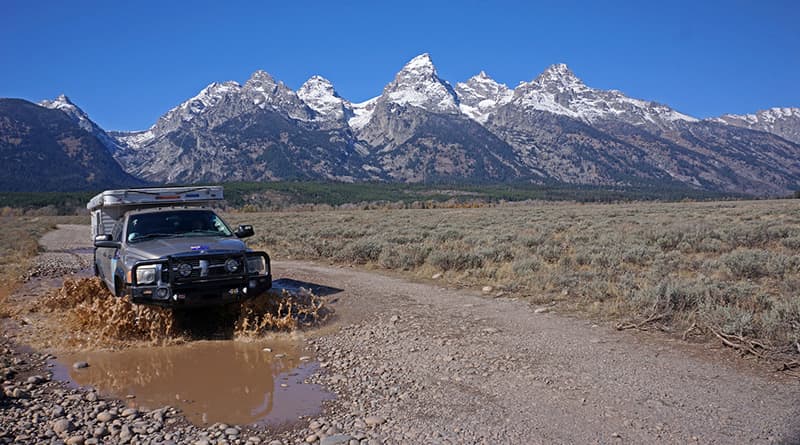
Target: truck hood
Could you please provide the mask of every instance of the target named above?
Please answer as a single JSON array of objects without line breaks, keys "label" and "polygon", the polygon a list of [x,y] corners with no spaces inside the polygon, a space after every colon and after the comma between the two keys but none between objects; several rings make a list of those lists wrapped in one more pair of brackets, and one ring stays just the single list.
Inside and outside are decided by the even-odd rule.
[{"label": "truck hood", "polygon": [[190,254],[194,253],[198,254],[204,251],[225,251],[240,252],[247,249],[244,242],[236,238],[204,237],[177,237],[175,238],[159,238],[132,244],[128,244],[126,250],[130,260],[141,260],[156,259],[177,254]]}]

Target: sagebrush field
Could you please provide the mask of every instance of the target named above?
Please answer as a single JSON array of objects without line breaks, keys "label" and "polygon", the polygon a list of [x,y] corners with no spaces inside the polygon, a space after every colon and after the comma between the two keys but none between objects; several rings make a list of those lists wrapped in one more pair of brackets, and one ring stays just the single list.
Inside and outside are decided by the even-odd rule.
[{"label": "sagebrush field", "polygon": [[625,322],[621,326],[646,326],[642,322],[685,335],[701,334],[722,336],[744,350],[795,350],[800,334],[800,202],[794,200],[693,203],[576,204],[550,203],[468,209],[373,210],[316,212],[284,212],[229,215],[231,223],[255,223],[257,235],[250,244],[266,249],[274,258],[313,259],[400,271],[425,279],[440,273],[442,281],[468,287],[493,286],[493,291],[527,298],[536,305],[555,302],[565,309],[575,309]]}]

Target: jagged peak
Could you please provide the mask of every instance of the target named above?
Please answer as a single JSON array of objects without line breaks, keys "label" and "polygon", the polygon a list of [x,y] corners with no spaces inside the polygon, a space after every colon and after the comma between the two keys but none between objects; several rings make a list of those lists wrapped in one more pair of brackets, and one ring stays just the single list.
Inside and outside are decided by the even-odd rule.
[{"label": "jagged peak", "polygon": [[259,69],[254,72],[253,73],[250,78],[250,80],[257,80],[261,81],[266,80],[274,81],[274,79],[272,75],[267,72],[263,70]]},{"label": "jagged peak", "polygon": [[322,76],[317,75],[313,75],[305,82],[301,86],[298,90],[299,95],[301,91],[306,92],[313,90],[323,90],[333,95],[338,97],[334,87],[331,81],[326,78]]},{"label": "jagged peak", "polygon": [[74,105],[74,104],[69,98],[69,97],[62,93],[58,96],[57,97],[53,102],[59,102],[67,104]]},{"label": "jagged peak", "polygon": [[392,82],[385,87],[382,97],[386,97],[389,102],[401,105],[410,105],[436,112],[458,113],[458,97],[450,84],[439,78],[430,56],[427,52],[415,57],[405,65],[397,74]]},{"label": "jagged peak", "polygon": [[481,70],[479,73],[474,75],[467,80],[467,82],[471,82],[473,81],[482,83],[488,81],[494,81],[485,71]]},{"label": "jagged peak", "polygon": [[555,83],[563,85],[577,85],[584,86],[583,83],[565,63],[558,63],[550,66],[543,71],[533,82],[540,84]]},{"label": "jagged peak", "polygon": [[49,108],[55,108],[67,105],[73,107],[77,107],[65,94],[61,94],[52,100],[46,99],[39,102],[39,105]]},{"label": "jagged peak", "polygon": [[332,85],[332,82],[326,78],[320,75],[313,75],[304,83],[315,83],[328,84]]},{"label": "jagged peak", "polygon": [[284,86],[283,82],[277,81],[272,75],[267,72],[263,70],[256,70],[251,76],[245,83],[245,88],[253,88],[264,91],[266,86],[273,88],[277,86]]},{"label": "jagged peak", "polygon": [[408,62],[406,63],[401,71],[433,71],[431,72],[436,73],[435,67],[429,53],[423,53],[413,58]]},{"label": "jagged peak", "polygon": [[507,86],[498,82],[488,75],[485,71],[481,70],[479,73],[469,78],[464,84],[470,85],[471,84],[489,84],[501,87],[507,88]]},{"label": "jagged peak", "polygon": [[223,82],[213,82],[206,86],[198,95],[208,94],[212,93],[229,91],[230,90],[237,90],[241,87],[239,83],[235,81],[227,81]]},{"label": "jagged peak", "polygon": [[317,114],[316,120],[338,120],[344,118],[346,114],[345,107],[346,102],[338,94],[335,90],[333,84],[327,79],[321,76],[315,75],[308,79],[297,91],[297,96],[309,107]]},{"label": "jagged peak", "polygon": [[551,65],[545,69],[544,73],[555,73],[561,75],[567,75],[574,76],[574,72],[570,69],[566,63],[557,63]]}]

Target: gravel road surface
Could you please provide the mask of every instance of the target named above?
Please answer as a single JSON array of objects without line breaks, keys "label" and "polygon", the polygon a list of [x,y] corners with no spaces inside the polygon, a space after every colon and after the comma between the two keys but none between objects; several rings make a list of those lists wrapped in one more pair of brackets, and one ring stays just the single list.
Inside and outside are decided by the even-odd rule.
[{"label": "gravel road surface", "polygon": [[[151,412],[124,412],[124,401],[106,399],[91,391],[66,388],[48,375],[46,352],[31,351],[4,337],[0,367],[5,394],[0,401],[0,443],[314,443],[329,444],[426,443],[720,443],[800,443],[800,382],[711,344],[691,345],[660,334],[616,330],[604,323],[597,324],[513,299],[489,297],[478,291],[449,289],[435,283],[417,283],[398,277],[351,268],[331,267],[296,261],[274,261],[274,277],[289,278],[343,290],[324,297],[337,311],[331,324],[302,333],[310,348],[315,349],[321,370],[310,381],[324,384],[339,397],[326,405],[324,415],[300,420],[288,430],[272,431],[225,425],[193,426],[169,407]],[[37,259],[38,274],[47,277],[89,267],[87,226],[61,226],[40,241],[50,251]]]}]

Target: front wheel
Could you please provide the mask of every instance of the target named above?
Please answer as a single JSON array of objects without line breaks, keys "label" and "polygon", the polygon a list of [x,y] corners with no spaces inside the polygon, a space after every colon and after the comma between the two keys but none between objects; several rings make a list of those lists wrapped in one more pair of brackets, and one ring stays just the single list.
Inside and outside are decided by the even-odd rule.
[{"label": "front wheel", "polygon": [[124,296],[123,288],[123,284],[121,280],[119,278],[115,278],[114,283],[114,293],[116,297],[121,298]]}]

